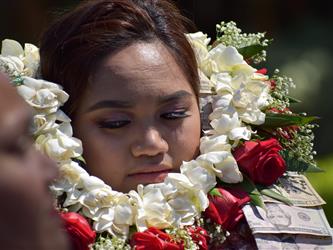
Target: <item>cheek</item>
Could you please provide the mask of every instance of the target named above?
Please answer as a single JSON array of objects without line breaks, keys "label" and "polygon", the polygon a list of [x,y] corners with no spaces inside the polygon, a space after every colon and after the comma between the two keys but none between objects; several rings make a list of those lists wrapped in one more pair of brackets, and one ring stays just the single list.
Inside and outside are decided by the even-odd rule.
[{"label": "cheek", "polygon": [[83,155],[87,164],[87,171],[92,175],[99,177],[114,189],[118,190],[126,175],[126,162],[128,152],[125,138],[118,138],[106,132],[94,125],[86,125],[75,126],[74,131],[76,131],[75,136],[82,140],[83,148]]},{"label": "cheek", "polygon": [[201,129],[200,128],[200,118],[199,113],[195,113],[190,117],[184,120],[183,125],[176,130],[172,132],[171,138],[169,142],[169,150],[171,155],[174,160],[174,164],[178,164],[178,168],[183,161],[188,161],[193,159],[197,156],[199,152],[200,134]]}]

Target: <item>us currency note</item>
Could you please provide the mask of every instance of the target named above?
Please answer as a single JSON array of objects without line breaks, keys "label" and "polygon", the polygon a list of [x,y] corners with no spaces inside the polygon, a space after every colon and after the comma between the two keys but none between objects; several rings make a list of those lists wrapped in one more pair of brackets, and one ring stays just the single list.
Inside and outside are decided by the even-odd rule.
[{"label": "us currency note", "polygon": [[[294,206],[305,207],[320,206],[326,203],[315,190],[310,183],[306,177],[306,176],[294,173],[290,173],[286,176],[280,177],[277,185],[272,186],[271,189],[276,192],[287,198],[291,201]],[[263,201],[266,202],[280,202],[265,195],[263,195]]]},{"label": "us currency note", "polygon": [[302,249],[311,250],[324,250],[333,249],[332,239],[325,237],[306,235],[284,234],[256,234],[255,239],[258,249],[266,249],[273,250],[281,249],[288,250],[286,249],[304,250]]},{"label": "us currency note", "polygon": [[300,234],[324,236],[331,237],[331,233],[329,224],[322,209],[320,208],[304,208],[275,203],[266,203],[266,211],[262,208],[251,205],[245,205],[243,209],[246,219],[253,233],[272,233],[274,234],[279,233]]}]

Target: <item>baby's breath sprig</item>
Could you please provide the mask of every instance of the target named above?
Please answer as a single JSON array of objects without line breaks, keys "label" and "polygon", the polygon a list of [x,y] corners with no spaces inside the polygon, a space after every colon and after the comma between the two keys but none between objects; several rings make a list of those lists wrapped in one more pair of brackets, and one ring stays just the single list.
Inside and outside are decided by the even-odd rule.
[{"label": "baby's breath sprig", "polygon": [[[221,23],[216,25],[216,42],[221,43],[227,46],[233,46],[238,49],[254,45],[260,45],[264,47],[268,46],[271,40],[265,39],[265,33],[242,33],[242,30],[237,27],[236,23],[232,21],[228,22],[221,21]],[[251,58],[255,64],[266,61],[266,50],[262,50]]]},{"label": "baby's breath sprig", "polygon": [[93,250],[131,250],[131,248],[129,244],[127,243],[126,239],[118,237],[111,237],[107,234],[104,235],[100,234],[97,239],[96,241],[90,249]]},{"label": "baby's breath sprig", "polygon": [[292,139],[288,139],[283,137],[280,138],[280,141],[283,146],[283,147],[287,149],[289,153],[289,156],[312,165],[316,165],[314,158],[317,152],[313,150],[314,142],[313,144],[314,136],[313,129],[319,125],[315,124],[306,124],[302,126],[299,126],[297,130],[289,133],[293,134],[292,135]]},{"label": "baby's breath sprig", "polygon": [[[284,148],[288,150],[290,157],[306,162],[306,163],[316,165],[314,159],[316,153],[313,149],[313,145],[314,135],[312,129],[319,125],[315,124],[307,124],[303,125],[300,125],[293,128],[277,128],[276,132],[273,134],[278,137],[280,142]],[[268,108],[269,109],[275,108],[283,113],[288,114],[293,114],[293,112],[289,109],[292,99],[289,95],[289,90],[296,87],[294,83],[292,78],[285,76],[279,75],[279,71],[277,68],[270,80],[272,85],[272,89],[273,89],[271,93],[272,101]],[[298,114],[296,115],[306,116],[306,114]]]},{"label": "baby's breath sprig", "polygon": [[209,246],[221,246],[226,239],[226,235],[227,237],[229,234],[229,233],[223,230],[221,225],[219,225],[213,222],[209,219],[205,219],[204,222],[204,227],[207,231],[210,238]]},{"label": "baby's breath sprig", "polygon": [[194,242],[188,230],[184,228],[174,228],[170,229],[167,229],[165,230],[167,234],[169,234],[175,241],[176,242],[182,242],[185,250],[198,250],[199,248],[200,247],[196,244]]},{"label": "baby's breath sprig", "polygon": [[272,85],[273,90],[271,93],[272,101],[269,107],[269,108],[273,108],[273,107],[279,110],[285,110],[290,107],[290,103],[289,90],[291,88],[295,88],[295,85],[292,78],[285,76],[283,76],[279,75],[279,71],[280,70],[276,69],[270,80]]}]

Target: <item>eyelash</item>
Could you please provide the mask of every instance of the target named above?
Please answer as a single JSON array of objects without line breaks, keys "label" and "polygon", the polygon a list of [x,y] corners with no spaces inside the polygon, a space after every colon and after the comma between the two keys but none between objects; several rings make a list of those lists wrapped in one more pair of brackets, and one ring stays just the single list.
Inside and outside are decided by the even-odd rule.
[{"label": "eyelash", "polygon": [[111,129],[115,129],[123,127],[130,123],[130,121],[126,120],[120,120],[118,121],[105,121],[100,123],[100,127],[103,128]]},{"label": "eyelash", "polygon": [[163,118],[169,120],[173,120],[185,118],[189,116],[186,109],[181,110],[175,111],[165,113],[160,116]]},{"label": "eyelash", "polygon": [[[128,120],[118,120],[116,121],[104,121],[100,123],[100,127],[102,128],[111,129],[118,129],[123,127],[132,122]],[[187,110],[183,109],[185,110],[174,111],[161,114],[161,116],[160,117],[167,120],[175,120],[185,118],[189,116],[189,114],[187,114]]]}]

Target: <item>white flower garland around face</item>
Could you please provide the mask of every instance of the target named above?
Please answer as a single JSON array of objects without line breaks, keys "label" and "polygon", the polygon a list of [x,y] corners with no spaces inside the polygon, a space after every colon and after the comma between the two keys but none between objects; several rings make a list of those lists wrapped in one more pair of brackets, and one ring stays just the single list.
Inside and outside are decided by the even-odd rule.
[{"label": "white flower garland around face", "polygon": [[39,55],[38,48],[30,44],[26,44],[24,50],[18,42],[6,39],[2,43],[2,48],[0,58],[0,70],[5,72],[15,81],[20,81],[17,87],[18,92],[34,110],[34,133],[36,147],[58,163],[60,176],[50,188],[54,193],[56,197],[65,197],[63,202],[60,206],[71,211],[79,212],[93,221],[93,229],[99,233],[107,231],[112,235],[127,238],[130,226],[135,226],[139,232],[153,226],[161,229],[191,225],[208,206],[207,194],[216,184],[216,176],[224,182],[231,183],[241,182],[243,177],[231,152],[232,147],[236,146],[240,139],[249,140],[253,132],[246,124],[263,124],[266,115],[260,110],[268,105],[270,100],[269,89],[266,76],[256,73],[256,69],[248,65],[234,47],[219,45],[210,50],[208,48],[209,39],[201,32],[186,35],[197,55],[202,92],[215,90],[214,94],[204,100],[212,103],[213,111],[209,116],[211,128],[201,139],[200,148],[201,153],[196,159],[189,162],[183,162],[180,168],[180,173],[170,173],[162,183],[138,186],[137,191],[133,190],[126,194],[114,190],[100,179],[90,175],[72,159],[82,156],[82,146],[80,140],[73,138],[72,128],[70,124],[70,119],[59,109],[67,100],[69,96],[63,91],[61,86],[47,81],[35,79],[39,63]]}]

